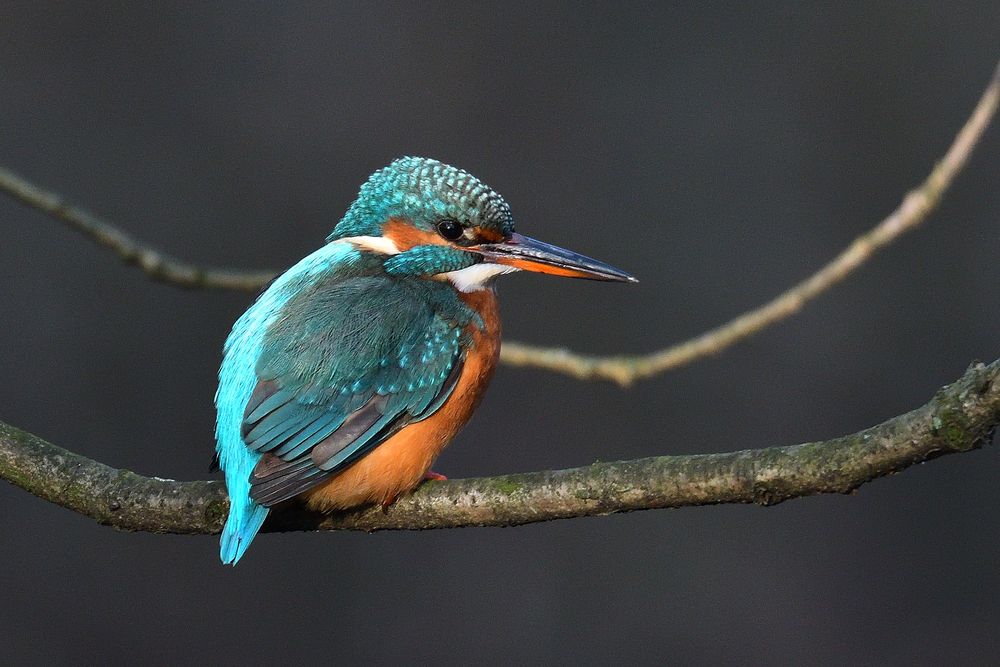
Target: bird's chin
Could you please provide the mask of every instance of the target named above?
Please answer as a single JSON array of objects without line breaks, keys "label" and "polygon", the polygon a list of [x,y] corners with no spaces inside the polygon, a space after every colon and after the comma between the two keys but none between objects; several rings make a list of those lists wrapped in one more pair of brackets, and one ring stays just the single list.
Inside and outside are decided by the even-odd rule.
[{"label": "bird's chin", "polygon": [[469,293],[489,288],[495,277],[520,270],[514,266],[485,262],[481,262],[462,269],[441,274],[439,276],[449,281],[458,291]]}]

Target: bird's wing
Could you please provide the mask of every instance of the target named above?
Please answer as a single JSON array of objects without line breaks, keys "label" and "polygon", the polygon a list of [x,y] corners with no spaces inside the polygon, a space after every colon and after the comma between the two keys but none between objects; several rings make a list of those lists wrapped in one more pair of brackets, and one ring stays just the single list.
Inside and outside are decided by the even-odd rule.
[{"label": "bird's wing", "polygon": [[247,447],[264,455],[250,476],[252,500],[268,507],[304,492],[358,459],[404,426],[433,414],[447,399],[461,374],[465,321],[442,312],[410,287],[384,277],[364,277],[344,280],[291,299],[267,333],[256,371],[258,382],[245,408],[242,435]]}]

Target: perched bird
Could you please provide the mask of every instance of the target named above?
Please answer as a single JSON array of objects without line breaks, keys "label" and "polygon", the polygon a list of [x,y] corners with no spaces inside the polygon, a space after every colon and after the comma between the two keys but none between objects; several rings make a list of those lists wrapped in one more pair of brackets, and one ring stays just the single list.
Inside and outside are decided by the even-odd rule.
[{"label": "perched bird", "polygon": [[608,281],[636,281],[631,275],[598,261],[516,234],[509,206],[500,195],[466,172],[431,159],[405,157],[372,174],[323,246],[280,275],[236,322],[225,344],[217,392],[216,463],[224,470],[231,508],[221,537],[221,561],[233,565],[243,555],[274,505],[298,496],[310,508],[326,511],[373,503],[389,504],[427,478],[443,478],[429,470],[433,462],[473,413],[493,373],[500,347],[500,324],[492,280],[498,275],[521,270]]}]

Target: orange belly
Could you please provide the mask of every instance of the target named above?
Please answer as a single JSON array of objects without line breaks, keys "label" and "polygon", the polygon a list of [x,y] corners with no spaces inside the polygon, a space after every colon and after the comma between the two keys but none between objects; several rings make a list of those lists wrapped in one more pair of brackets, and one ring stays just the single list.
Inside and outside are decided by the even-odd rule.
[{"label": "orange belly", "polygon": [[496,297],[491,289],[465,294],[460,297],[481,316],[485,326],[471,328],[472,344],[467,353],[462,372],[450,397],[434,414],[424,420],[405,427],[341,473],[301,495],[309,508],[326,511],[373,503],[390,503],[398,496],[415,488],[446,446],[468,421],[482,396],[495,368],[500,346],[500,325]]}]

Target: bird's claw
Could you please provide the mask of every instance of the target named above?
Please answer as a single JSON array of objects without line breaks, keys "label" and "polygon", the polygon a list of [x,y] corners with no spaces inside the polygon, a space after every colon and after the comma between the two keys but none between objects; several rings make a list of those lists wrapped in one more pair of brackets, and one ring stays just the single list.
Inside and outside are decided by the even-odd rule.
[{"label": "bird's claw", "polygon": [[394,504],[398,497],[399,496],[393,496],[382,501],[381,507],[383,514],[388,513],[388,510],[391,505]]}]

